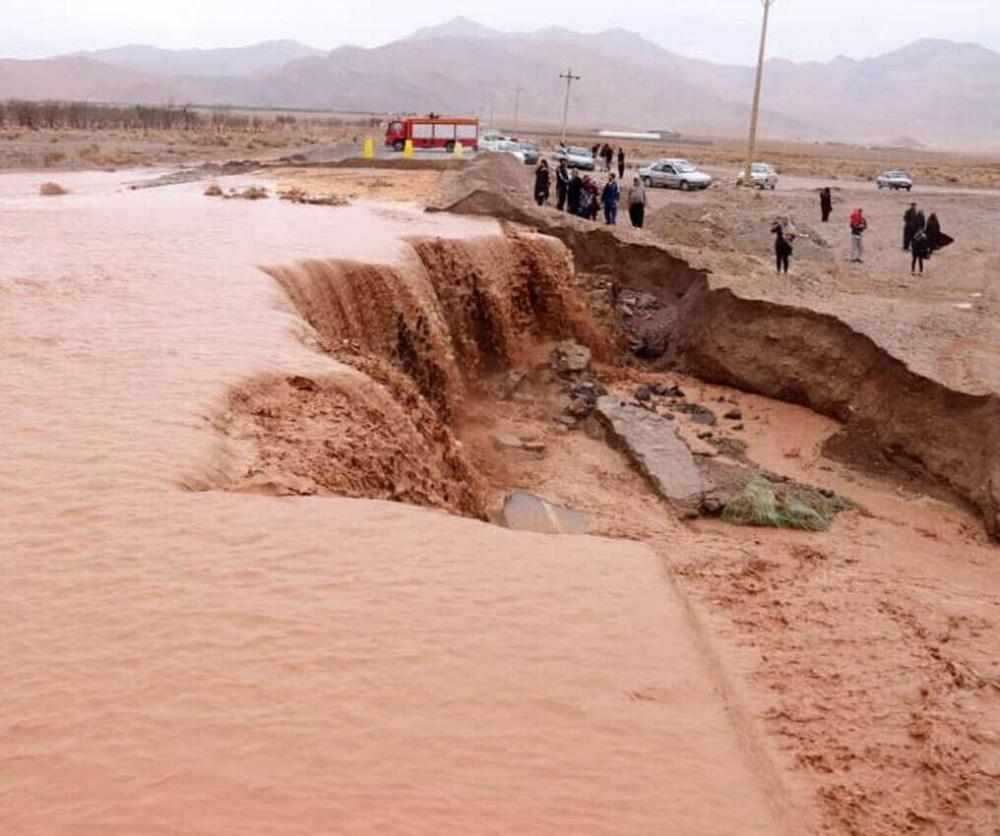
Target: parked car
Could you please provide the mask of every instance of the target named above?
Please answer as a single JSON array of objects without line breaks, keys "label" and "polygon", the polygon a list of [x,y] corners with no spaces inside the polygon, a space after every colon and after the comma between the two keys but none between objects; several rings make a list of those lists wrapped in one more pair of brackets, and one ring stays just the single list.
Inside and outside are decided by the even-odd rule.
[{"label": "parked car", "polygon": [[495,151],[499,150],[499,145],[503,138],[497,131],[491,130],[481,132],[478,142],[478,150]]},{"label": "parked car", "polygon": [[688,161],[680,159],[662,159],[655,163],[639,169],[638,173],[646,187],[660,186],[670,188],[678,188],[682,190],[707,189],[713,182],[712,176],[700,171]]},{"label": "parked car", "polygon": [[496,145],[495,151],[510,154],[523,164],[527,162],[525,153],[520,143],[509,140],[499,140]]},{"label": "parked car", "polygon": [[590,149],[573,146],[564,149],[558,147],[553,154],[553,158],[557,163],[565,158],[568,168],[573,168],[593,171],[595,168],[595,161]]},{"label": "parked car", "polygon": [[876,178],[876,184],[879,189],[887,188],[891,190],[897,190],[904,189],[908,191],[912,189],[913,183],[912,179],[904,172],[896,170],[884,172]]},{"label": "parked car", "polygon": [[538,144],[533,141],[522,141],[518,143],[525,157],[525,163],[529,165],[535,165],[539,162],[540,156],[540,152]]},{"label": "parked car", "polygon": [[[777,172],[774,166],[764,163],[753,163],[751,167],[751,178],[752,184],[763,190],[767,188],[775,190],[778,180]],[[745,178],[745,169],[740,171],[737,177],[737,185],[743,185]]]}]

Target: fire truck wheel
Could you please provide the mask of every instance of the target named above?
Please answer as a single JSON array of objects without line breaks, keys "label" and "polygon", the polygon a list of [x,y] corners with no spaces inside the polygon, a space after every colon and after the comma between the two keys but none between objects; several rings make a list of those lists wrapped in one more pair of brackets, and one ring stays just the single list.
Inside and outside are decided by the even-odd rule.
[{"label": "fire truck wheel", "polygon": [[451,141],[445,143],[444,150],[448,153],[454,153],[455,143]]},{"label": "fire truck wheel", "polygon": [[402,140],[396,140],[393,145],[393,150],[397,152],[401,152],[404,150],[405,144]]}]

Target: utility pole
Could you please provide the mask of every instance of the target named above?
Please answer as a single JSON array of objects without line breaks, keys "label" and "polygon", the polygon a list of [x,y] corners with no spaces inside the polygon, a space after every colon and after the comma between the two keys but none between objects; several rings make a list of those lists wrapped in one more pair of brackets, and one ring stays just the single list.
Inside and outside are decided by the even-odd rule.
[{"label": "utility pole", "polygon": [[519,103],[520,95],[523,89],[521,86],[516,86],[514,90],[515,95],[514,106],[513,129],[515,135],[517,134],[519,118]]},{"label": "utility pole", "polygon": [[490,96],[490,124],[491,128],[496,128],[495,117],[495,97],[492,93]]},{"label": "utility pole", "polygon": [[580,76],[573,76],[571,66],[565,74],[558,76],[566,81],[566,89],[564,102],[561,139],[562,143],[565,144],[571,85],[573,81],[580,80]]},{"label": "utility pole", "polygon": [[751,173],[754,160],[762,82],[763,68],[765,56],[767,31],[769,18],[769,10],[776,0],[760,0],[763,7],[763,16],[753,98],[751,112],[747,163],[743,183],[749,186],[753,185]]}]

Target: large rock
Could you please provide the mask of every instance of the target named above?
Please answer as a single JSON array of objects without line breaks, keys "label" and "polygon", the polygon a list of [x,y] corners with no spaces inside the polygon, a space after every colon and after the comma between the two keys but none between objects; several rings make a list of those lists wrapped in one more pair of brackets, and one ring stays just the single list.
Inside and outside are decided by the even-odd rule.
[{"label": "large rock", "polygon": [[633,405],[625,404],[615,397],[605,396],[598,400],[595,413],[603,422],[612,438],[663,497],[675,505],[687,509],[699,507],[702,497],[710,488],[690,449],[678,434],[673,423],[657,413]]},{"label": "large rock", "polygon": [[557,345],[553,353],[553,367],[561,374],[577,374],[586,371],[589,367],[592,356],[590,349],[572,341],[564,341]]},{"label": "large rock", "polygon": [[506,497],[501,513],[503,523],[509,528],[543,533],[562,534],[586,534],[589,527],[589,522],[583,513],[556,505],[540,497],[517,489]]}]

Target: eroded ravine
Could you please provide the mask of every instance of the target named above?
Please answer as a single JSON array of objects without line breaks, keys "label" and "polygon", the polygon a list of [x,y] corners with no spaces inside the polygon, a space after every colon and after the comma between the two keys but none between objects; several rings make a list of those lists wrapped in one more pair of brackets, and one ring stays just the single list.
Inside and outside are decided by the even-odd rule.
[{"label": "eroded ravine", "polygon": [[530,209],[504,195],[477,189],[445,207],[449,212],[496,217],[519,223],[560,239],[573,254],[577,269],[605,274],[621,286],[652,293],[662,302],[667,315],[652,368],[681,368],[703,379],[803,405],[843,422],[843,436],[830,450],[877,469],[893,467],[931,485],[943,486],[978,509],[991,536],[1000,538],[1000,396],[964,394],[914,372],[871,339],[831,315],[765,300],[744,298],[727,288],[712,288],[706,271],[693,267],[661,245],[633,239],[610,229]]}]

